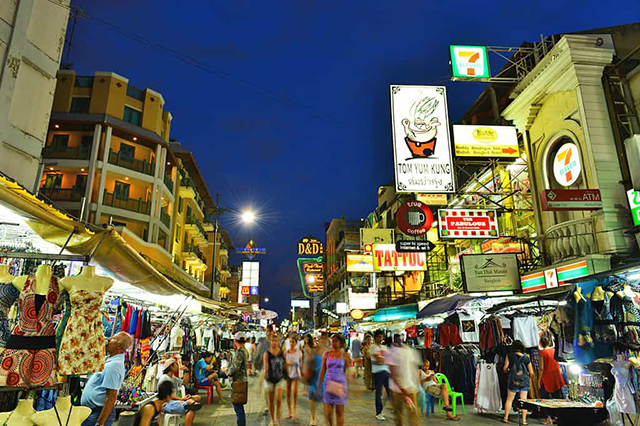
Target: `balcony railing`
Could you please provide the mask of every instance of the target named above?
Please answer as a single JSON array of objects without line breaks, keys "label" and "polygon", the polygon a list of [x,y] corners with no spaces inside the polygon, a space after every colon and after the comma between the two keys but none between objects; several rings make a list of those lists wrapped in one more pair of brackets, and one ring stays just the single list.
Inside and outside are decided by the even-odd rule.
[{"label": "balcony railing", "polygon": [[560,223],[549,228],[546,232],[544,238],[544,245],[547,257],[551,263],[555,263],[583,256],[594,253],[598,253],[598,246],[595,228],[594,218],[587,218]]},{"label": "balcony railing", "polygon": [[162,210],[160,212],[160,221],[168,228],[170,228],[170,223],[171,219],[169,214],[166,211]]},{"label": "balcony railing", "polygon": [[186,220],[186,224],[189,225],[195,225],[202,235],[202,237],[206,240],[208,240],[207,232],[205,230],[201,222],[199,221],[193,217],[188,217]]},{"label": "balcony railing", "polygon": [[109,157],[109,163],[142,173],[153,176],[155,173],[155,164],[144,160],[139,160],[132,158],[128,156],[121,156],[119,152],[115,152],[112,150],[110,150]]},{"label": "balcony railing", "polygon": [[118,208],[134,212],[148,215],[150,212],[150,202],[139,199],[138,200],[134,199],[121,197],[108,192],[105,189],[104,193],[103,204],[107,206]]},{"label": "balcony railing", "polygon": [[198,205],[203,212],[205,211],[205,206],[203,201],[194,183],[191,178],[187,177],[182,177],[180,182],[181,186],[189,188],[189,187],[193,189],[195,196],[195,200]]},{"label": "balcony railing", "polygon": [[90,148],[85,148],[80,147],[72,148],[67,147],[65,148],[55,148],[50,146],[46,146],[43,150],[42,154],[44,158],[59,159],[67,159],[88,160],[90,155]]},{"label": "balcony railing", "polygon": [[75,187],[69,188],[46,188],[42,187],[39,192],[46,197],[51,200],[58,201],[65,201],[76,202],[81,200],[85,193],[85,188],[79,188]]},{"label": "balcony railing", "polygon": [[173,192],[174,185],[170,176],[165,175],[164,177],[164,181],[165,185],[169,190],[172,194]]}]

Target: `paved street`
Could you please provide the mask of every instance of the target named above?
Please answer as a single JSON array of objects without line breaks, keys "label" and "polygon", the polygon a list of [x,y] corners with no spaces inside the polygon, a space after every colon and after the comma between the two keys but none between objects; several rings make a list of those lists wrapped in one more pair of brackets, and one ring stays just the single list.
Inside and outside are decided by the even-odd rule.
[{"label": "paved street", "polygon": [[[345,425],[352,426],[394,425],[393,414],[385,409],[386,422],[380,422],[375,419],[374,400],[374,394],[364,388],[361,378],[350,382],[349,400],[346,411],[345,420]],[[215,403],[210,406],[206,406],[197,414],[195,426],[231,426],[236,424],[235,414],[231,405],[222,405]],[[268,415],[262,416],[262,402],[258,392],[257,379],[251,377],[249,401],[245,407],[247,414],[247,425],[256,426],[267,426],[269,422]],[[286,412],[286,401],[283,401],[283,416],[282,425],[309,425],[310,417],[310,405],[306,395],[301,394],[299,400],[299,418],[297,422],[283,419]],[[477,425],[489,425],[498,426],[500,417],[495,416],[482,416],[474,414],[471,406],[467,406],[467,415],[461,415],[461,423]],[[447,422],[444,414],[434,413],[431,417],[421,416],[421,424],[438,425],[447,425],[451,426],[453,422]],[[319,406],[317,411],[318,419],[318,425],[326,425],[322,411],[322,406]],[[516,426],[517,420],[514,414],[512,418]],[[225,391],[226,398],[230,391]],[[534,419],[531,423],[538,423]]]}]

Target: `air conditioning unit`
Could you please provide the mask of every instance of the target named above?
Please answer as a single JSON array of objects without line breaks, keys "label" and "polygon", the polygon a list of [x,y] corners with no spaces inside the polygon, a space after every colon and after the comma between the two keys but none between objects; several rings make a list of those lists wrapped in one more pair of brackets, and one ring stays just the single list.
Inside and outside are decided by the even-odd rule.
[{"label": "air conditioning unit", "polygon": [[640,163],[640,135],[636,134],[629,138],[624,141],[626,153],[630,171],[630,174],[633,187],[635,191],[640,191],[640,167],[636,166]]}]

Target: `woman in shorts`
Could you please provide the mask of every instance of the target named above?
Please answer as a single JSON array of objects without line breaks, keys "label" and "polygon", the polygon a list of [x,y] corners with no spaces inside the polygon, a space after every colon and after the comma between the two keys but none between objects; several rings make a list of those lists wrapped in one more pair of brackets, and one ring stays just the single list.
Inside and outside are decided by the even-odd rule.
[{"label": "woman in shorts", "polygon": [[271,338],[271,342],[270,349],[265,353],[263,363],[264,368],[265,386],[268,397],[268,408],[271,420],[270,426],[281,425],[281,419],[282,397],[285,384],[285,359],[281,349],[278,337],[274,334]]}]

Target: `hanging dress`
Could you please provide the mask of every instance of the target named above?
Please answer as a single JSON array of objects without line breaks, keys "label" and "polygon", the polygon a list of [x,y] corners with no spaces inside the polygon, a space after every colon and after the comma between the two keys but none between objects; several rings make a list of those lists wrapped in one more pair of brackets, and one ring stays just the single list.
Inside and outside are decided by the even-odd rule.
[{"label": "hanging dress", "polygon": [[5,284],[0,286],[0,348],[4,348],[11,333],[9,319],[8,317],[10,308],[18,299],[20,295],[20,291],[12,284]]},{"label": "hanging dress", "polygon": [[52,319],[58,299],[59,290],[57,277],[51,276],[47,296],[35,293],[33,288],[36,280],[35,274],[30,274],[27,278],[18,301],[20,316],[8,340],[0,362],[0,386],[21,387],[41,387],[50,386],[56,383],[56,358],[55,325]]},{"label": "hanging dress", "polygon": [[70,294],[71,306],[71,314],[62,338],[58,360],[58,373],[62,375],[75,375],[88,374],[103,371],[105,363],[105,347],[106,343],[102,321],[101,307],[104,294],[103,292],[80,290],[71,290]]},{"label": "hanging dress", "polygon": [[636,408],[633,393],[633,389],[630,377],[630,362],[617,360],[611,363],[612,367],[611,372],[615,379],[615,387],[613,396],[619,412],[629,414],[636,414]]}]

